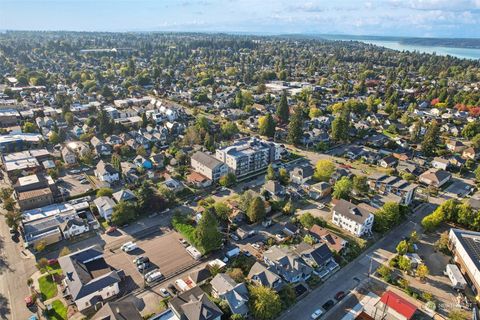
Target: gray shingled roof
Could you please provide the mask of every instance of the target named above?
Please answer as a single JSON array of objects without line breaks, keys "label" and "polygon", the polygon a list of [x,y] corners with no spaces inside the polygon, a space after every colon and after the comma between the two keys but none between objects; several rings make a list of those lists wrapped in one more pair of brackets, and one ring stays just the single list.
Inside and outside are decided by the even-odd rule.
[{"label": "gray shingled roof", "polygon": [[223,164],[224,163],[210,155],[200,151],[198,151],[193,154],[191,158],[201,163],[207,167],[211,169],[213,169],[219,165]]},{"label": "gray shingled roof", "polygon": [[368,217],[372,213],[367,210],[363,208],[359,207],[352,203],[342,199],[340,199],[334,207],[333,210],[339,214],[359,223],[363,224]]}]

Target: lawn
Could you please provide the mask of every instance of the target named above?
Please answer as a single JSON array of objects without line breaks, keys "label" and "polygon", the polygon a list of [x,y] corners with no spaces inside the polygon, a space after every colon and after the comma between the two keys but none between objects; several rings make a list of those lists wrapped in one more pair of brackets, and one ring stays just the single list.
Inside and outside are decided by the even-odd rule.
[{"label": "lawn", "polygon": [[57,294],[57,285],[54,280],[52,275],[46,275],[44,276],[43,276],[38,279],[39,287],[42,296],[42,300],[46,301],[44,300],[50,299],[56,296]]},{"label": "lawn", "polygon": [[52,308],[49,312],[48,310],[48,315],[49,319],[56,320],[66,320],[67,318],[67,307],[60,300],[56,300],[52,302]]}]

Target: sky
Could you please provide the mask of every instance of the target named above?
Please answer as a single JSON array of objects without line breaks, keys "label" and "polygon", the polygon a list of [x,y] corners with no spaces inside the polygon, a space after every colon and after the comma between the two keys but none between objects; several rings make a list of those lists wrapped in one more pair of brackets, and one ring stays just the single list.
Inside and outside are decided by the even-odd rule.
[{"label": "sky", "polygon": [[102,0],[0,0],[0,30],[62,30],[85,31],[169,31],[280,34],[300,33],[430,37],[461,37],[480,38],[480,0],[335,0],[331,1],[323,0],[308,1],[290,0]]}]

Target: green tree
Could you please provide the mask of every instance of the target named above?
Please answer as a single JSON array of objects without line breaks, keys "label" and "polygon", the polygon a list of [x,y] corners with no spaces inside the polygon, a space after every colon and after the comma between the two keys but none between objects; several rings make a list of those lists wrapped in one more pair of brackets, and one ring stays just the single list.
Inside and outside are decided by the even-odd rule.
[{"label": "green tree", "polygon": [[399,242],[396,248],[396,250],[399,255],[403,255],[407,253],[409,250],[409,245],[407,241],[405,240],[403,240]]},{"label": "green tree", "polygon": [[215,216],[212,209],[208,208],[203,212],[202,217],[198,223],[197,227],[195,229],[195,240],[199,247],[203,249],[205,253],[215,250],[219,248],[222,242],[222,235],[218,229],[218,224]]},{"label": "green tree", "polygon": [[275,135],[276,124],[275,121],[270,113],[267,113],[267,114],[259,119],[259,133],[262,135],[273,138]]},{"label": "green tree", "polygon": [[269,180],[276,180],[276,177],[275,170],[274,170],[272,165],[270,163],[268,167],[267,166],[267,170],[266,179]]},{"label": "green tree", "polygon": [[321,181],[329,181],[329,180],[334,172],[335,171],[335,167],[334,163],[330,160],[326,159],[322,159],[317,162],[315,167],[314,178]]},{"label": "green tree", "polygon": [[276,114],[280,121],[284,124],[288,123],[289,118],[290,114],[289,113],[289,109],[287,99],[286,91],[283,91],[282,95],[281,96],[280,101],[277,107]]},{"label": "green tree", "polygon": [[480,133],[480,121],[477,120],[477,121],[467,123],[464,127],[462,131],[462,134],[465,138],[470,139]]},{"label": "green tree", "polygon": [[407,272],[411,270],[412,266],[411,267],[411,262],[406,256],[400,255],[398,258],[398,267],[403,271]]},{"label": "green tree", "polygon": [[294,304],[296,300],[296,294],[295,290],[291,284],[287,284],[279,291],[279,295],[282,302],[283,308],[287,308]]},{"label": "green tree", "polygon": [[228,187],[234,185],[236,182],[236,177],[234,173],[230,172],[228,174],[224,176],[219,179],[219,183],[221,186]]},{"label": "green tree", "polygon": [[123,225],[129,222],[134,220],[136,216],[136,211],[134,205],[130,203],[123,201],[121,201],[114,207],[111,219],[112,224],[117,225]]},{"label": "green tree", "polygon": [[12,197],[8,197],[10,198],[5,199],[3,203],[3,208],[7,211],[13,211],[15,207],[16,202],[15,201]]},{"label": "green tree", "polygon": [[310,234],[306,234],[303,239],[303,242],[308,243],[306,244],[314,245],[316,242],[315,238],[311,235]]},{"label": "green tree", "polygon": [[50,134],[49,139],[49,141],[50,143],[55,145],[59,143],[60,143],[60,137],[58,133],[54,131]]},{"label": "green tree", "polygon": [[36,131],[36,127],[34,123],[26,121],[23,126],[22,131],[25,133],[34,133]]},{"label": "green tree", "polygon": [[288,185],[290,180],[289,174],[285,168],[280,168],[279,171],[279,181],[280,181],[282,185]]},{"label": "green tree", "polygon": [[227,122],[221,126],[221,132],[222,136],[226,139],[230,139],[239,132],[239,130],[237,126],[234,122]]},{"label": "green tree", "polygon": [[381,276],[384,281],[389,282],[391,279],[392,270],[388,267],[384,265],[382,265],[377,269],[377,273]]},{"label": "green tree", "polygon": [[261,197],[257,196],[253,200],[248,207],[246,214],[250,222],[256,222],[260,221],[264,219],[266,215],[265,205],[264,202]]},{"label": "green tree", "polygon": [[68,126],[72,127],[74,123],[74,117],[72,113],[71,112],[67,112],[64,114],[64,118],[67,123]]},{"label": "green tree", "polygon": [[315,223],[315,218],[311,213],[307,212],[298,217],[301,224],[304,228],[310,229]]},{"label": "green tree", "polygon": [[401,218],[400,207],[397,203],[393,202],[386,202],[382,208],[375,212],[375,218],[374,227],[376,231],[381,232],[385,232],[391,229],[394,225],[398,224]]},{"label": "green tree", "polygon": [[300,106],[297,106],[290,120],[290,122],[288,126],[287,141],[291,144],[295,145],[299,145],[301,141],[301,139],[303,135],[303,111],[302,111]]},{"label": "green tree", "polygon": [[480,181],[480,165],[479,165],[474,172],[475,176],[475,179],[478,181]]},{"label": "green tree", "polygon": [[113,193],[113,190],[110,188],[105,187],[97,190],[96,196],[99,197],[103,196],[112,197]]},{"label": "green tree", "polygon": [[336,199],[347,199],[350,197],[353,186],[352,185],[352,181],[347,177],[343,177],[337,181],[334,186],[333,197]]},{"label": "green tree", "polygon": [[21,222],[22,216],[20,212],[16,210],[12,210],[14,211],[8,211],[4,214],[6,221],[7,226],[12,229],[17,230],[20,222]]},{"label": "green tree", "polygon": [[437,122],[433,120],[428,127],[424,137],[422,143],[421,147],[424,154],[428,156],[430,156],[434,155],[438,144],[440,129]]},{"label": "green tree", "polygon": [[363,194],[361,195],[368,193],[369,187],[368,189],[367,181],[367,177],[365,176],[354,176],[353,179],[353,189],[359,194]]},{"label": "green tree", "polygon": [[216,202],[214,205],[215,212],[217,217],[224,221],[226,221],[229,217],[232,211],[228,206],[228,205],[223,202]]},{"label": "green tree", "polygon": [[477,148],[475,149],[480,149],[480,133],[479,133],[475,135],[471,140],[472,147]]},{"label": "green tree", "polygon": [[250,289],[250,309],[255,319],[262,320],[270,320],[276,318],[282,309],[282,303],[280,298],[278,294],[272,289],[267,287],[261,286],[251,286]]},{"label": "green tree", "polygon": [[282,210],[285,214],[290,215],[294,213],[295,211],[295,207],[292,200],[293,199],[289,199],[289,200],[285,205]]},{"label": "green tree", "polygon": [[336,115],[335,118],[332,123],[332,127],[331,136],[334,141],[339,142],[344,142],[348,140],[349,135],[348,130],[349,132],[349,124],[348,117],[346,114],[342,113]]},{"label": "green tree", "polygon": [[429,274],[429,270],[427,266],[423,263],[419,265],[416,270],[416,276],[417,276],[423,281]]}]

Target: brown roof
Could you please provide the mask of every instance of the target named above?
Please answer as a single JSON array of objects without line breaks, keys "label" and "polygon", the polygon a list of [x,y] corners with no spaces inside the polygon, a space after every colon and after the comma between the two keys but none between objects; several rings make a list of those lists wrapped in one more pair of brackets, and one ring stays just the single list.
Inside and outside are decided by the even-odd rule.
[{"label": "brown roof", "polygon": [[312,226],[310,230],[309,230],[311,234],[317,238],[325,241],[330,249],[339,252],[343,249],[343,245],[342,244],[345,240],[342,238],[332,233],[328,230],[324,228],[317,225],[313,225],[315,226]]},{"label": "brown roof", "polygon": [[202,183],[208,181],[209,179],[205,176],[197,172],[191,172],[187,177],[187,181],[193,183]]},{"label": "brown roof", "polygon": [[18,197],[19,201],[25,200],[42,196],[47,195],[51,195],[52,193],[49,187],[45,188],[28,191],[18,193]]}]

